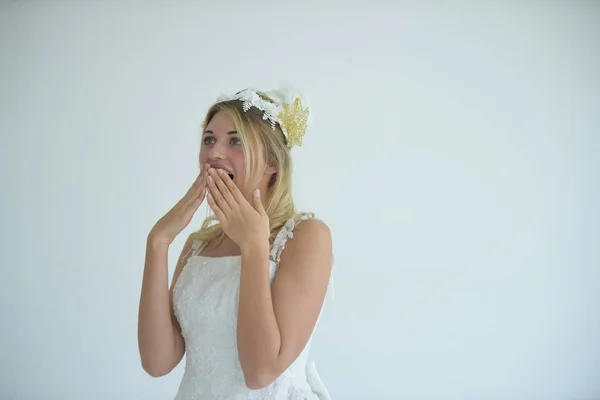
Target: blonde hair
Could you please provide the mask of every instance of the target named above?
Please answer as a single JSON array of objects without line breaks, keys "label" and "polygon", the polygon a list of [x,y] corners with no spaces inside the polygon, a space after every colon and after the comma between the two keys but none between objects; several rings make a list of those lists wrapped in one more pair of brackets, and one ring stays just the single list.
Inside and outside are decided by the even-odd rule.
[{"label": "blonde hair", "polygon": [[[306,212],[297,212],[292,198],[292,163],[290,151],[287,145],[287,141],[278,123],[273,130],[270,120],[263,120],[263,112],[253,107],[244,112],[241,100],[231,100],[214,104],[208,111],[204,120],[202,128],[202,133],[217,112],[224,112],[233,119],[237,131],[241,138],[246,170],[244,186],[253,188],[258,182],[257,167],[261,156],[268,165],[276,167],[276,171],[273,175],[268,185],[267,202],[265,210],[269,217],[270,225],[270,234],[269,241],[271,245],[280,228],[292,217],[296,223],[305,216],[313,217],[314,213]],[[213,241],[222,241],[225,235],[214,213],[204,220],[200,229],[189,235],[189,240],[213,244]],[[261,92],[256,93],[265,100],[272,101],[269,97]]]}]

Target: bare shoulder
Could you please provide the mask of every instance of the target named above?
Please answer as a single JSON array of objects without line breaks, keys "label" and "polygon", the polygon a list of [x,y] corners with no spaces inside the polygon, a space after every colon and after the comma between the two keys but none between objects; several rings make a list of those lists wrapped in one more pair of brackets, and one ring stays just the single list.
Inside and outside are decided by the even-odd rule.
[{"label": "bare shoulder", "polygon": [[329,226],[322,220],[315,218],[311,218],[298,222],[294,230],[294,237],[297,241],[295,242],[302,241],[306,244],[323,244],[323,241],[330,242],[331,240],[331,232]]},{"label": "bare shoulder", "polygon": [[[302,265],[305,269],[308,265],[322,269],[330,269],[332,248],[332,237],[330,227],[323,221],[316,218],[309,218],[296,224],[293,233],[293,237],[288,240],[281,255],[281,266],[292,265]],[[303,260],[303,262],[299,264],[293,261]]]}]

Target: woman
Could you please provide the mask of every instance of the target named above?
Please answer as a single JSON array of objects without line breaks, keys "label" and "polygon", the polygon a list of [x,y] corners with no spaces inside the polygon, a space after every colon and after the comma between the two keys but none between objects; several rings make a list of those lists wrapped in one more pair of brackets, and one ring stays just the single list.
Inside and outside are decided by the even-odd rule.
[{"label": "woman", "polygon": [[[169,373],[186,353],[186,369],[175,399],[330,399],[313,366],[307,362],[311,339],[325,300],[332,266],[332,242],[329,227],[309,213],[297,213],[291,194],[292,165],[290,151],[294,145],[301,145],[308,121],[309,109],[299,96],[284,92],[263,93],[253,89],[247,89],[229,97],[222,98],[210,108],[205,118],[200,156],[201,172],[187,193],[153,228],[147,238],[146,258],[139,310],[138,339],[143,368],[152,376],[162,376]],[[180,232],[186,227],[205,198],[214,215],[205,220],[200,230],[191,234],[183,248],[169,289],[167,271],[167,256],[169,247]]]}]

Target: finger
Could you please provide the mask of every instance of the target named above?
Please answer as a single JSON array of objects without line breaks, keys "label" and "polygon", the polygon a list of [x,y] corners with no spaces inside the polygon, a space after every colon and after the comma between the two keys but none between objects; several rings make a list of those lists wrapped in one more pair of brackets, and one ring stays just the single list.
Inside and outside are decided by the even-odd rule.
[{"label": "finger", "polygon": [[207,186],[206,182],[202,182],[204,183],[200,186],[198,188],[194,193],[193,197],[192,198],[192,202],[197,202],[198,200],[201,204],[204,199],[206,195],[207,191]]},{"label": "finger", "polygon": [[223,195],[216,184],[215,179],[209,175],[207,180],[209,189],[209,194],[212,194],[212,198],[213,198],[217,206],[225,213],[232,211],[229,205],[223,196]]},{"label": "finger", "polygon": [[210,192],[208,192],[206,197],[209,205],[215,214],[215,215],[219,221],[223,224],[226,220],[226,216],[225,215],[221,209],[217,204],[214,197],[212,196]]},{"label": "finger", "polygon": [[186,192],[184,196],[179,200],[176,206],[180,208],[185,208],[189,206],[189,205],[197,196],[199,188],[199,185],[196,184],[197,181],[194,181],[194,182]]},{"label": "finger", "polygon": [[263,206],[260,194],[260,190],[256,189],[254,192],[253,199],[253,203],[256,210],[262,215],[266,213]]},{"label": "finger", "polygon": [[192,215],[193,216],[199,208],[203,201],[205,197],[205,195],[203,194],[195,198],[186,206],[185,211],[187,213],[191,213]]},{"label": "finger", "polygon": [[184,202],[186,206],[194,202],[198,199],[203,200],[206,192],[207,185],[205,180],[203,178],[192,186],[186,195]]},{"label": "finger", "polygon": [[199,188],[205,186],[206,178],[206,173],[205,171],[201,171],[198,175],[190,188],[190,192],[193,192]]},{"label": "finger", "polygon": [[242,193],[232,179],[222,170],[218,170],[219,174],[222,178],[223,183],[224,183],[230,192],[234,200],[239,204],[243,204],[246,200]]},{"label": "finger", "polygon": [[236,199],[235,199],[225,181],[232,181],[229,177],[223,170],[219,170],[211,169],[209,172],[213,178],[219,190],[227,202],[231,209],[240,204]]},{"label": "finger", "polygon": [[202,182],[203,181],[202,176],[202,172],[200,172],[186,193],[187,194],[194,192],[194,191]]}]

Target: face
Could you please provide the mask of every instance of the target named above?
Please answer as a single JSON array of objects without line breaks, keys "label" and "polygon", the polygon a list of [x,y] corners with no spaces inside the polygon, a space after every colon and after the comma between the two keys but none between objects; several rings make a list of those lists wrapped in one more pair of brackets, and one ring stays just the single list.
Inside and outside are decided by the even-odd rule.
[{"label": "face", "polygon": [[[207,126],[203,135],[199,159],[201,167],[209,163],[211,167],[225,170],[244,194],[250,193],[254,188],[243,188],[242,186],[246,175],[245,160],[241,137],[238,133],[233,120],[230,116],[220,110],[213,117]],[[262,173],[260,179],[259,187],[261,191],[265,190],[270,177],[274,172],[274,168],[265,168],[264,162],[260,169]]]}]

